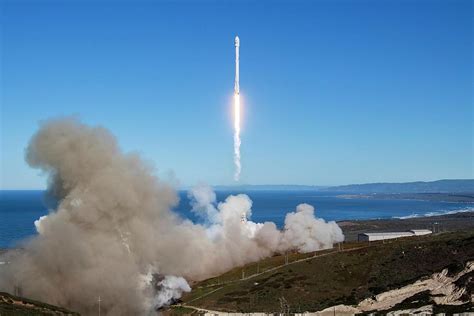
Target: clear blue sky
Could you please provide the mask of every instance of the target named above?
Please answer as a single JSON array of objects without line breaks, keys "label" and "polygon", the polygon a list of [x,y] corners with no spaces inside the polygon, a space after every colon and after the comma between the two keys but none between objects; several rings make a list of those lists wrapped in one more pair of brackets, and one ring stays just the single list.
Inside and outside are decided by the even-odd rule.
[{"label": "clear blue sky", "polygon": [[160,175],[173,172],[182,185],[192,185],[199,181],[215,184],[233,184],[231,101],[234,75],[234,35],[241,37],[241,88],[244,110],[242,137],[242,184],[307,184],[326,185],[383,181],[433,180],[443,178],[473,178],[473,1],[378,1],[175,1],[2,1],[1,5],[2,42],[1,87],[1,189],[45,188],[45,178],[24,163],[24,149],[41,120],[66,115],[77,115],[86,123],[103,125],[114,133],[125,151],[135,150],[156,164]]}]

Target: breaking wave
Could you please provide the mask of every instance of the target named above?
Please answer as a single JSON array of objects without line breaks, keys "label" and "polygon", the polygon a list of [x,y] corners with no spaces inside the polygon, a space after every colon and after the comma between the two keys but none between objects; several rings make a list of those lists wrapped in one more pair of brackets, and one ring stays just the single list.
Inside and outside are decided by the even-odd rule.
[{"label": "breaking wave", "polygon": [[409,215],[403,216],[395,216],[391,218],[400,219],[407,219],[425,217],[429,217],[447,215],[469,212],[474,212],[474,207],[467,207],[467,208],[452,210],[445,210],[433,211],[422,214],[414,213]]}]

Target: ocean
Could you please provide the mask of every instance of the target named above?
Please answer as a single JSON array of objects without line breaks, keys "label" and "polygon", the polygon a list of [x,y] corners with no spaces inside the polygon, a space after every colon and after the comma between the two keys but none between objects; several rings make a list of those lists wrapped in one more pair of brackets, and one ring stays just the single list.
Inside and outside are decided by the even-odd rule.
[{"label": "ocean", "polygon": [[[297,205],[301,203],[308,203],[315,207],[316,216],[328,220],[381,219],[439,215],[469,210],[474,211],[474,205],[470,203],[458,203],[434,201],[390,199],[350,199],[337,197],[342,193],[335,193],[301,190],[303,191],[266,191],[256,190],[254,191],[216,191],[218,201],[223,201],[228,195],[242,193],[246,194],[253,200],[252,215],[251,219],[256,222],[272,221],[282,228],[286,212],[294,211]],[[0,191],[0,248],[6,248],[18,246],[23,239],[36,235],[34,223],[39,217],[48,214],[48,209],[55,207],[54,202],[46,200],[43,191]],[[198,221],[190,211],[189,200],[185,191],[179,191],[180,202],[175,210],[183,217]]]}]

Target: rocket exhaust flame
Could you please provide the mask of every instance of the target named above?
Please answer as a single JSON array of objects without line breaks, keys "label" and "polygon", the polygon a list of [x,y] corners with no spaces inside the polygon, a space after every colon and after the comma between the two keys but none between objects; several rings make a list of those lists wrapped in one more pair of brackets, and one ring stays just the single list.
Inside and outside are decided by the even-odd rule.
[{"label": "rocket exhaust flame", "polygon": [[241,141],[240,136],[240,104],[239,71],[239,53],[240,41],[238,35],[235,38],[235,48],[236,56],[235,65],[236,67],[235,72],[234,99],[234,160],[235,168],[234,180],[239,182],[241,169],[241,164],[240,157],[241,159],[240,150]]},{"label": "rocket exhaust flame", "polygon": [[234,162],[236,170],[235,169],[234,179],[235,181],[239,181],[241,169],[240,154],[240,147],[241,143],[240,134],[240,95],[238,94],[234,94]]}]

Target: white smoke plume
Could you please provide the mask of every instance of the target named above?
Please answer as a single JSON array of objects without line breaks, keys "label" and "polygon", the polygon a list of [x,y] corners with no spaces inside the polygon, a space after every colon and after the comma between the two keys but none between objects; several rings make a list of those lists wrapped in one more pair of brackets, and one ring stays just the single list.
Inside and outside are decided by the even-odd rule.
[{"label": "white smoke plume", "polygon": [[190,286],[184,278],[175,276],[169,276],[165,276],[162,280],[158,281],[156,285],[158,294],[156,295],[152,304],[156,308],[166,306],[180,298],[183,292],[190,292],[191,290]]},{"label": "white smoke plume", "polygon": [[183,292],[190,292],[191,288],[186,280],[182,277],[170,275],[163,276],[157,273],[153,273],[153,267],[150,266],[148,273],[140,276],[139,281],[139,289],[144,293],[143,298],[143,302],[144,306],[148,306],[148,312],[144,313],[147,315],[156,315],[159,309],[170,305],[177,302],[182,295]]},{"label": "white smoke plume", "polygon": [[34,221],[35,228],[38,233],[41,234],[45,231],[44,230],[42,226],[42,223],[45,219],[46,221],[47,216],[45,215],[46,216],[41,216],[39,219]]},{"label": "white smoke plume", "polygon": [[301,204],[296,207],[296,212],[288,213],[285,219],[285,227],[282,240],[282,249],[289,248],[296,249],[300,252],[309,252],[320,249],[331,248],[335,242],[342,242],[344,238],[342,231],[338,225],[333,221],[327,223],[322,219],[316,218],[314,215],[314,207],[307,204]]},{"label": "white smoke plume", "polygon": [[31,166],[40,169],[49,175],[49,192],[58,202],[57,209],[35,223],[39,234],[24,244],[23,251],[15,252],[8,260],[12,263],[0,269],[0,291],[13,292],[14,286],[20,286],[24,296],[69,308],[87,315],[97,313],[97,299],[100,295],[103,315],[144,315],[179,298],[183,291],[190,291],[186,280],[196,281],[222,273],[234,267],[259,260],[275,253],[292,249],[305,252],[329,247],[344,239],[341,230],[334,222],[327,223],[314,217],[314,209],[307,205],[298,207],[296,212],[287,215],[284,231],[279,231],[274,223],[255,223],[250,221],[252,202],[248,196],[242,194],[228,197],[218,204],[214,193],[209,187],[201,186],[191,190],[192,207],[204,220],[204,224],[196,224],[182,218],[171,210],[179,202],[175,190],[154,176],[154,169],[135,154],[123,154],[118,147],[115,138],[104,128],[87,126],[74,119],[65,118],[45,122],[31,140],[27,150],[26,159]]},{"label": "white smoke plume", "polygon": [[234,178],[235,182],[240,180],[241,166],[241,158],[240,149],[241,143],[240,134],[240,130],[236,129],[234,133],[234,159],[235,169]]},{"label": "white smoke plume", "polygon": [[240,115],[241,110],[240,101],[240,96],[237,92],[234,96],[234,161],[235,167],[234,180],[239,182],[241,170],[241,157],[240,148],[241,144],[240,131]]},{"label": "white smoke plume", "polygon": [[216,195],[210,186],[203,184],[199,184],[194,187],[188,192],[188,196],[191,200],[192,211],[199,217],[205,221],[209,223],[215,223],[220,220],[218,212],[214,205],[216,201]]},{"label": "white smoke plume", "polygon": [[[326,222],[322,219],[316,218],[314,212],[314,207],[304,203],[297,206],[295,212],[288,213],[285,218],[285,223],[283,231],[278,230],[275,224],[271,222],[259,223],[255,223],[250,220],[252,212],[252,201],[246,194],[240,194],[235,196],[231,195],[224,202],[218,203],[216,208],[215,194],[210,186],[201,184],[190,191],[188,196],[191,200],[191,206],[200,205],[200,209],[206,210],[207,214],[211,214],[213,220],[208,222],[207,230],[212,232],[211,236],[215,239],[222,238],[230,229],[227,225],[236,223],[240,221],[240,231],[248,238],[256,242],[265,249],[271,249],[278,252],[284,252],[290,250],[296,250],[303,253],[324,249],[331,248],[333,244],[344,240],[344,236],[341,229],[335,221]],[[204,201],[209,204],[203,204]]]}]

